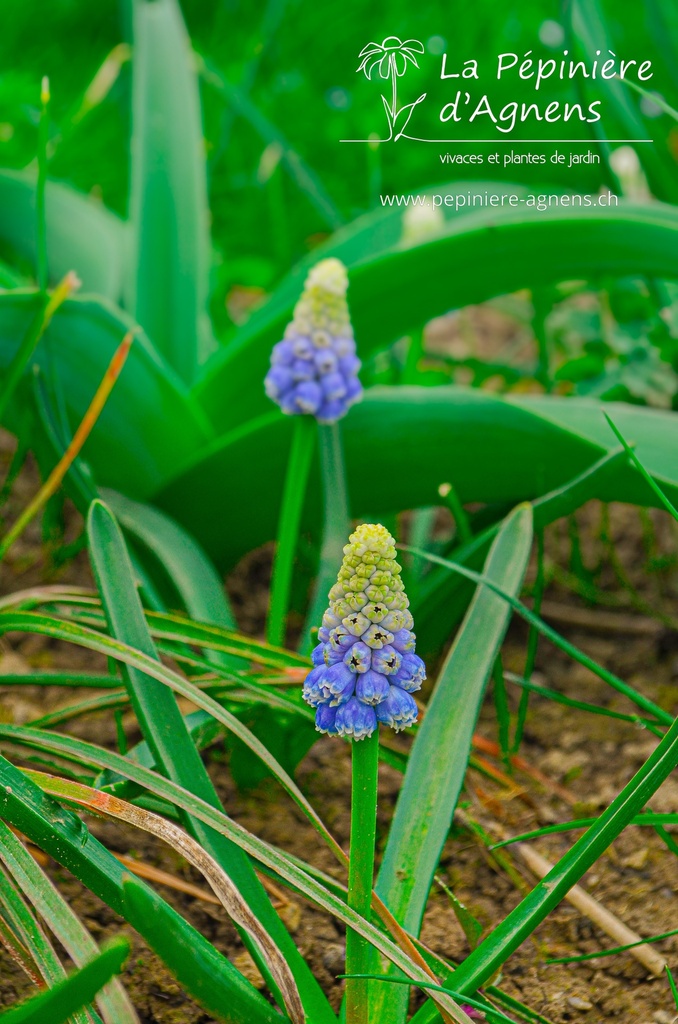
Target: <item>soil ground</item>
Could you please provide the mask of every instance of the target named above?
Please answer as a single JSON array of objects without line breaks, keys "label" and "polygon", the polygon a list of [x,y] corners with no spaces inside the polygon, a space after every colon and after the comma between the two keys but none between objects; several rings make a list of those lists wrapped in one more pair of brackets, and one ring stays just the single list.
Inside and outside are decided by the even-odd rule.
[{"label": "soil ground", "polygon": [[[547,532],[547,616],[566,637],[668,710],[678,713],[678,634],[674,625],[678,574],[675,567],[676,535],[672,522],[660,512],[643,516],[629,507],[591,504],[578,513],[575,549],[572,524],[558,523]],[[494,837],[519,833],[547,823],[600,813],[654,748],[657,740],[631,723],[577,711],[533,694],[521,753],[527,763],[552,781],[545,787],[528,773],[516,771],[512,789],[471,767],[465,793],[465,814]],[[553,1023],[613,1021],[617,1024],[670,1024],[676,1015],[666,977],[654,978],[628,953],[579,964],[546,965],[547,959],[596,951],[616,944],[565,901],[505,964],[500,985]],[[645,936],[678,928],[678,860],[651,828],[628,828],[582,881],[585,888],[632,929]],[[124,931],[135,945],[123,979],[143,1024],[209,1024],[211,1018],[196,1007],[130,928],[59,866],[48,860],[48,871],[97,941]],[[439,874],[488,932],[514,907],[534,880],[517,856],[505,851],[515,870],[512,877],[461,822],[456,823],[445,849]],[[223,749],[215,746],[205,757],[228,813],[258,835],[340,877],[334,860],[293,805],[271,782],[243,794],[233,786]],[[347,845],[349,829],[349,766],[347,745],[321,737],[298,769],[298,782],[341,843]],[[281,903],[280,911],[335,1007],[340,1003],[345,936],[342,926],[293,897]],[[539,643],[536,680],[570,697],[627,713],[632,708],[604,683],[546,643]],[[32,527],[13,550],[0,585],[3,594],[41,582],[91,582],[84,552],[59,569],[46,564],[37,527]],[[149,863],[202,887],[202,880],[173,851],[130,827],[88,819],[94,834],[112,850]],[[95,656],[59,647],[41,637],[0,639],[0,673],[61,666],[102,668]],[[271,552],[264,550],[246,559],[228,582],[244,630],[261,633]],[[197,928],[245,970],[251,970],[249,959],[221,908],[163,886],[162,892]],[[442,889],[435,890],[427,909],[422,938],[436,953],[459,960],[469,953],[469,945]],[[16,686],[0,690],[0,717],[24,723],[70,700],[63,690]],[[31,992],[32,984],[0,948],[0,1007]],[[379,842],[383,844],[401,780],[394,769],[380,769]],[[102,712],[68,727],[97,742],[116,744],[112,715]],[[523,672],[527,633],[521,622],[513,622],[503,653],[506,670]],[[532,846],[553,862],[567,851],[576,832],[536,840]],[[22,474],[6,512],[10,522],[37,484],[33,470]],[[674,777],[652,798],[652,810],[678,812],[678,780]],[[488,740],[497,740],[496,716],[491,692],[483,708],[477,732]],[[654,945],[678,971],[677,937]],[[2,439],[0,477],[4,474],[13,442]],[[123,719],[130,743],[139,738],[131,716]],[[76,536],[80,524],[73,513],[67,522],[70,536]],[[517,708],[518,688],[508,691],[512,709]]]}]

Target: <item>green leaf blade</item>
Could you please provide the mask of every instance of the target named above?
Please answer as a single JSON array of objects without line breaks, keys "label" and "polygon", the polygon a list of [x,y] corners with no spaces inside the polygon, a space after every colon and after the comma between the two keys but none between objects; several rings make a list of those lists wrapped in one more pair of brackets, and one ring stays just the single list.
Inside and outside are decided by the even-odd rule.
[{"label": "green leaf blade", "polygon": [[[438,861],[450,827],[466,771],[471,742],[485,688],[511,617],[507,604],[483,587],[478,588],[439,676],[411,751],[375,890],[403,926],[417,935]],[[513,594],[520,590],[529,557],[532,538],[532,508],[521,506],[506,519],[489,552],[484,573]],[[373,1009],[376,1019],[395,1021],[403,1019],[408,995],[398,989],[379,987],[379,1001]]]},{"label": "green leaf blade", "polygon": [[[220,801],[188,731],[173,693],[160,682],[134,667],[124,666],[123,676],[144,737],[153,754],[155,762],[166,776],[217,809],[221,808]],[[93,568],[112,636],[157,661],[158,656],[147,626],[134,583],[133,573],[123,538],[116,521],[102,501],[92,503],[88,519],[88,531]],[[233,880],[255,915],[294,968],[304,1006],[320,1022],[335,1019],[330,1006],[273,907],[248,858],[237,846],[198,819],[185,815],[186,826]],[[251,950],[256,959],[259,953],[254,946]],[[261,964],[262,972],[266,975],[265,965]]]},{"label": "green leaf blade", "polygon": [[206,321],[206,291],[209,249],[207,192],[204,149],[197,81],[191,58],[190,44],[177,0],[139,0],[135,5],[134,29],[131,218],[134,239],[132,273],[132,309],[135,317],[182,379],[190,384],[211,346]]},{"label": "green leaf blade", "polygon": [[127,940],[119,939],[114,941],[86,966],[74,972],[65,980],[46,992],[38,994],[22,1005],[0,1014],[2,1024],[53,1024],[62,1024],[74,1013],[91,1001],[97,993],[112,977],[120,972],[130,950],[130,945]]}]

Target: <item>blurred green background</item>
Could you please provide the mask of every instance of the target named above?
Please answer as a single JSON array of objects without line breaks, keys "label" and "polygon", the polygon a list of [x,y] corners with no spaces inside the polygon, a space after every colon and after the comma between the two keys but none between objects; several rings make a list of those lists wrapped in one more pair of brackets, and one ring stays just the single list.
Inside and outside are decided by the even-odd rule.
[{"label": "blurred green background", "polygon": [[[437,2],[312,2],[308,0],[270,0],[262,5],[231,0],[184,0],[182,7],[192,42],[202,64],[201,87],[213,230],[212,312],[219,335],[242,315],[238,303],[224,301],[234,284],[268,291],[294,263],[335,228],[374,207],[380,193],[404,192],[456,178],[489,178],[491,168],[442,165],[438,153],[449,148],[402,141],[373,149],[365,145],[340,145],[340,138],[362,138],[387,128],[379,94],[391,86],[357,72],[361,47],[389,35],[422,40],[426,51],[398,84],[404,102],[429,93],[411,124],[432,137],[449,134],[436,118],[441,106],[452,98],[457,85],[440,79],[441,51],[448,51],[448,67],[473,57],[480,62],[482,78],[471,85],[478,94],[487,89],[498,108],[511,100],[581,100],[576,83],[551,79],[539,92],[512,77],[496,82],[496,54],[506,51],[558,57],[567,43],[567,13],[553,0],[528,0],[504,8],[489,0],[463,6]],[[99,197],[111,209],[127,216],[131,70],[124,44],[130,36],[131,3],[54,0],[48,6],[31,1],[6,9],[0,44],[0,166],[19,168],[29,165],[36,154],[41,76],[48,75],[51,83],[50,176]],[[648,86],[676,105],[678,72],[670,57],[670,39],[678,17],[675,6],[658,0],[605,2],[600,9],[583,1],[571,15],[582,18],[594,46],[610,43],[619,58],[653,61],[654,76]],[[671,201],[677,197],[670,153],[678,150],[675,123],[657,108],[620,87],[656,142],[656,157],[645,152],[647,174],[656,197]],[[604,166],[572,169],[547,165],[499,169],[495,175],[503,182],[519,181],[537,187],[595,192],[610,177]],[[588,82],[587,100],[603,97],[601,126],[610,138],[627,138],[631,126],[620,104]],[[515,128],[516,137],[583,137],[595,127],[571,121],[566,125],[534,124]],[[503,137],[482,117],[465,135]],[[91,109],[82,104],[93,81],[95,97]]]}]

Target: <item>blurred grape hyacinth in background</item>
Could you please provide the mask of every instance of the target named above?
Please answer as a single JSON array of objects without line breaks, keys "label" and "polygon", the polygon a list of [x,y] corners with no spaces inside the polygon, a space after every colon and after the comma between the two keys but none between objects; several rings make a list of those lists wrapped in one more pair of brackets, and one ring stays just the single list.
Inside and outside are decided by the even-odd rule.
[{"label": "blurred grape hyacinth in background", "polygon": [[316,708],[316,727],[319,731],[359,739],[369,737],[380,722],[398,731],[412,725],[417,719],[417,706],[411,694],[420,688],[426,676],[424,662],[415,654],[415,636],[412,631],[413,621],[400,573],[401,567],[395,560],[395,541],[386,528],[379,524],[361,524],[350,537],[336,583],[329,592],[329,606],[325,613],[312,656],[314,664],[304,683],[303,699]]},{"label": "blurred grape hyacinth in background", "polygon": [[265,379],[266,395],[277,403],[283,412],[290,415],[310,414],[321,423],[334,423],[346,414],[349,408],[362,397],[362,386],[357,375],[361,365],[356,353],[356,347],[346,299],[348,279],[344,265],[335,257],[317,263],[308,274],[303,292],[295,307],[293,319],[286,329],[284,337],[272,350],[270,369]]}]

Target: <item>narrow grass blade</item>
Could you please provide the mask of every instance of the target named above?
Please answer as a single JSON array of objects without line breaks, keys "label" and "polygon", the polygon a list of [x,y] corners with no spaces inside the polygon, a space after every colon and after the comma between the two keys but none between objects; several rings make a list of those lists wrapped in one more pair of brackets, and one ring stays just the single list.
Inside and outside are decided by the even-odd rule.
[{"label": "narrow grass blade", "polygon": [[[112,491],[104,490],[102,495],[124,529],[142,543],[168,573],[190,617],[201,622],[212,623],[230,630],[236,629],[236,623],[225,592],[224,585],[200,545],[165,513]],[[208,659],[227,666],[234,660],[218,651],[207,652]]]},{"label": "narrow grass blade", "polygon": [[[153,753],[155,762],[166,775],[217,808],[220,804],[217,794],[187,730],[173,694],[164,685],[135,668],[130,666],[123,670],[130,698],[145,739]],[[135,589],[132,570],[124,541],[114,517],[102,502],[94,502],[88,517],[88,532],[93,569],[113,636],[127,641],[161,667],[146,625],[142,607]],[[188,816],[186,826],[231,877],[262,925],[285,954],[296,975],[306,1012],[320,1022],[334,1017],[327,1001],[272,906],[248,859],[239,849],[199,821]],[[252,951],[257,956],[256,946]]]},{"label": "narrow grass blade", "polygon": [[7,369],[0,391],[0,422],[2,422],[7,407],[36,347],[60,305],[79,287],[80,281],[73,272],[69,271],[60,283],[35,313],[31,324]]},{"label": "narrow grass blade", "polygon": [[595,674],[629,699],[632,703],[651,716],[660,724],[668,725],[673,722],[672,716],[666,711],[612,673],[605,669],[560,635],[526,607],[514,596],[504,591],[488,578],[458,563],[403,545],[402,550],[416,554],[437,564],[442,565],[477,583],[481,582],[508,603],[519,615],[539,632],[576,661],[588,668]]},{"label": "narrow grass blade", "polygon": [[674,89],[678,88],[678,70],[675,65],[676,40],[678,40],[678,12],[671,0],[648,0],[647,10],[648,14],[648,25],[653,43],[662,57],[665,70],[670,74]]},{"label": "narrow grass blade", "polygon": [[0,1024],[48,1024],[62,1024],[76,1011],[91,1001],[100,989],[121,971],[130,950],[130,943],[124,939],[113,940],[91,963],[78,970],[46,992],[35,996],[22,1005],[0,1014]]},{"label": "narrow grass blade", "polygon": [[[96,944],[77,916],[21,842],[4,822],[0,822],[0,857],[21,890],[31,902],[43,920],[49,922],[49,926],[77,967],[82,967],[100,952]],[[138,1018],[124,989],[117,981],[103,988],[96,998],[105,1024],[138,1024]]]},{"label": "narrow grass blade", "polygon": [[117,676],[100,674],[72,673],[44,672],[17,674],[0,674],[0,687],[19,685],[42,686],[55,686],[69,688],[77,688],[114,689],[120,687],[120,680]]},{"label": "narrow grass blade", "polygon": [[[493,844],[491,849],[498,849],[515,843],[527,841],[547,835],[588,828],[599,820],[595,817],[576,819],[547,826],[512,837]],[[659,813],[647,812],[634,816],[628,823],[629,825],[654,827],[657,825],[678,824],[678,813]]]},{"label": "narrow grass blade", "polygon": [[451,889],[443,883],[439,877],[436,877],[436,881],[445,893],[450,901],[452,909],[457,919],[463,930],[470,948],[473,949],[477,945],[483,930],[483,926],[471,912],[459,899]]},{"label": "narrow grass blade", "polygon": [[38,135],[36,202],[36,275],[39,289],[42,293],[46,292],[48,280],[47,243],[46,229],[45,196],[48,168],[50,94],[49,79],[45,75],[42,80],[40,98],[41,108]]},{"label": "narrow grass blade", "polygon": [[[376,884],[376,891],[400,923],[411,932],[418,934],[437,864],[451,824],[466,770],[479,708],[510,618],[510,608],[495,594],[478,588],[451,650],[441,670],[422,723],[415,738]],[[522,505],[506,519],[491,548],[485,565],[486,575],[513,595],[520,590],[530,553],[532,537],[532,509]],[[373,1011],[376,1018],[395,1022],[404,1018],[408,993],[381,986]]]},{"label": "narrow grass blade", "polygon": [[651,720],[635,715],[625,714],[620,712],[612,711],[608,708],[570,698],[560,692],[537,684],[509,672],[505,674],[505,678],[519,686],[525,691],[537,693],[557,703],[598,715],[632,723],[639,727],[647,729],[657,736],[663,736],[663,731]]},{"label": "narrow grass blade", "polygon": [[56,493],[68,470],[81,450],[96,422],[125,364],[133,339],[133,332],[129,332],[119,346],[87,410],[66,451],[36,495],[23,511],[19,518],[0,543],[0,562],[7,551],[52,495]]},{"label": "narrow grass blade", "polygon": [[255,916],[231,879],[210,855],[193,839],[176,825],[155,814],[120,799],[79,784],[43,776],[37,773],[25,773],[53,795],[92,812],[116,820],[124,821],[157,837],[168,844],[193,866],[203,874],[231,918],[255,943],[283,995],[287,1011],[294,1024],[304,1024],[305,1016],[293,976],[282,954]]},{"label": "narrow grass blade", "polygon": [[545,965],[580,962],[586,961],[592,959],[596,959],[618,954],[633,949],[640,945],[662,941],[678,934],[678,928],[671,931],[647,937],[635,942],[620,946],[572,957],[562,957],[549,959],[545,961]]},{"label": "narrow grass blade", "polygon": [[[572,847],[547,875],[468,957],[452,974],[451,983],[456,991],[472,993],[487,980],[557,905],[643,807],[678,764],[678,719],[676,719],[662,740],[645,763],[590,829]],[[438,1019],[437,1011],[427,1004],[412,1019],[417,1024],[427,1024]]]},{"label": "narrow grass blade", "polygon": [[[0,734],[17,740],[22,736],[39,746],[44,743],[56,749],[84,751],[87,759],[100,768],[114,770],[187,811],[230,839],[295,890],[363,935],[413,981],[431,981],[430,976],[381,931],[350,909],[343,900],[326,888],[292,858],[259,839],[216,809],[172,782],[112,752],[57,734],[42,734],[40,730],[0,725]],[[4,758],[0,757],[0,814],[82,879],[84,870],[86,884],[119,913],[125,913],[121,907],[120,864],[92,837],[84,839],[87,830],[80,819],[66,812]],[[173,930],[190,929],[193,945],[204,952],[201,963],[205,970],[221,971],[222,993],[227,986],[245,986],[250,1000],[252,991],[258,1000],[262,998],[225,959],[191,927],[179,918]],[[444,1011],[459,1021],[457,1003],[441,995],[434,997]],[[134,924],[143,936],[155,934],[143,917]],[[202,980],[196,978],[191,990],[195,995]],[[252,1011],[251,1019],[254,1024],[260,1018]],[[164,913],[177,916],[168,906]],[[265,1007],[272,1011],[271,1005],[263,1001]]]},{"label": "narrow grass blade", "polygon": [[127,692],[122,689],[93,697],[62,707],[31,720],[30,725],[39,728],[50,728],[94,711],[111,710],[118,711],[129,706],[129,698]]},{"label": "narrow grass blade", "polygon": [[[47,476],[52,467],[59,463],[67,448],[71,435],[67,425],[64,431],[64,423],[68,416],[62,415],[63,411],[55,408],[56,395],[47,378],[48,374],[41,367],[35,366],[32,380],[32,395],[35,414],[30,435],[33,452],[43,475]],[[88,466],[80,458],[76,458],[69,468],[62,483],[63,493],[72,500],[78,510],[84,513],[93,499],[97,496],[96,486]]]},{"label": "narrow grass blade", "polygon": [[[65,977],[64,969],[43,929],[25,903],[17,889],[4,870],[0,869],[0,921],[11,937],[25,953],[26,961],[20,963],[30,978],[39,983],[56,984]],[[81,1013],[78,1024],[85,1024],[85,1017]]]},{"label": "narrow grass blade", "polygon": [[204,80],[222,95],[233,111],[243,117],[260,136],[267,145],[275,145],[279,147],[282,162],[291,179],[314,207],[329,228],[333,231],[342,226],[344,221],[342,215],[324,187],[321,180],[315,172],[292,147],[289,142],[276,126],[267,119],[242,89],[230,82],[210,63],[203,59],[201,71]]},{"label": "narrow grass blade", "polygon": [[[124,868],[88,831],[81,819],[44,794],[40,788],[4,758],[0,757],[0,815],[56,860],[67,868],[117,913],[125,916],[126,909],[123,882],[128,876]],[[283,1018],[211,943],[159,898],[155,898],[164,916],[166,938],[165,948],[173,935],[180,936],[180,945],[192,947],[192,973],[185,983],[187,991],[214,1016],[228,1024],[282,1024]],[[134,926],[153,948],[155,933],[153,923],[142,917],[134,920]],[[118,768],[129,763],[119,755],[114,755],[100,766]],[[172,792],[171,801],[181,792],[190,800],[190,795],[166,781]],[[161,777],[148,773],[153,780]]]},{"label": "narrow grass blade", "polygon": [[306,657],[243,635],[211,625],[205,625],[180,616],[150,612],[147,616],[150,630],[154,637],[181,642],[195,643],[208,649],[234,654],[240,658],[272,668],[308,669],[310,662]]},{"label": "narrow grass blade", "polygon": [[615,75],[615,79],[621,82],[626,86],[630,87],[634,91],[638,93],[641,97],[645,98],[675,120],[678,121],[678,111],[667,103],[659,94],[651,92],[631,80],[621,79],[619,75]]},{"label": "narrow grass blade", "polygon": [[658,497],[661,504],[671,514],[674,519],[678,521],[678,511],[668,498],[661,488],[649,473],[637,455],[634,449],[626,440],[610,416],[605,411],[604,415],[611,429],[624,448],[628,456],[647,483]]}]

